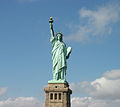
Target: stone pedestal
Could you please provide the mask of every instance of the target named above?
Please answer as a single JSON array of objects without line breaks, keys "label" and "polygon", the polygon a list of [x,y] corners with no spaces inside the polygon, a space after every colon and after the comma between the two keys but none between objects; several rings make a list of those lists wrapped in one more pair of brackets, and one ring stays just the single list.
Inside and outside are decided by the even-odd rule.
[{"label": "stone pedestal", "polygon": [[69,86],[68,83],[48,83],[48,87],[44,88],[44,90],[46,94],[45,103],[45,107],[71,107],[70,96],[72,94],[72,90],[68,88],[70,87]]}]

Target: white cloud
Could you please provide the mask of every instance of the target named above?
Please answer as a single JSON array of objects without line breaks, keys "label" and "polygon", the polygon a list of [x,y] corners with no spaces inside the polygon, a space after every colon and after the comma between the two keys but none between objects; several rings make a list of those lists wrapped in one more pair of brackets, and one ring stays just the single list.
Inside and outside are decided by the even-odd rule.
[{"label": "white cloud", "polygon": [[82,98],[78,97],[73,97],[71,101],[72,107],[120,107],[120,100],[113,100],[109,101],[97,99],[95,99],[91,97],[84,97]]},{"label": "white cloud", "polygon": [[90,95],[95,97],[98,98],[105,98],[109,99],[114,98],[112,99],[120,98],[120,79],[118,80],[110,80],[103,77],[99,79],[97,79],[91,83],[91,85],[94,89],[94,91],[90,90],[89,93]]},{"label": "white cloud", "polygon": [[0,107],[44,107],[42,102],[41,102],[37,99],[33,97],[19,97],[17,98],[9,98],[6,100],[4,100],[0,101]]},{"label": "white cloud", "polygon": [[105,99],[109,100],[112,99],[120,99],[120,69],[116,70],[114,70],[108,71],[103,74],[103,77],[97,79],[91,82],[88,82],[84,81],[86,82],[75,83],[71,83],[71,86],[72,90],[80,93],[84,92],[80,90],[83,90],[87,93],[94,98]]},{"label": "white cloud", "polygon": [[109,4],[98,8],[95,10],[89,10],[85,8],[83,8],[79,11],[80,21],[84,21],[86,23],[83,25],[79,24],[79,26],[78,24],[76,29],[76,25],[73,25],[71,26],[73,27],[75,26],[76,30],[74,30],[72,34],[65,38],[65,39],[69,40],[73,40],[81,42],[84,42],[91,41],[103,38],[106,36],[110,35],[112,31],[112,25],[116,23],[119,20],[120,16],[120,5],[118,4]]},{"label": "white cloud", "polygon": [[114,70],[107,72],[106,72],[102,75],[104,76],[100,78],[95,80],[96,81],[91,82],[92,89],[94,89],[94,90],[93,92],[90,88],[89,93],[90,95],[97,98],[103,98],[112,99],[116,99],[120,98],[120,69],[118,70]]},{"label": "white cloud", "polygon": [[108,71],[103,74],[104,77],[108,79],[120,79],[120,70],[118,69],[116,70]]},{"label": "white cloud", "polygon": [[75,92],[84,94],[82,93],[86,93],[87,90],[86,89],[90,86],[90,82],[86,81],[83,81],[84,82],[75,83],[71,83],[70,86],[70,88]]},{"label": "white cloud", "polygon": [[8,89],[7,87],[0,87],[0,97],[6,94],[6,93]]}]

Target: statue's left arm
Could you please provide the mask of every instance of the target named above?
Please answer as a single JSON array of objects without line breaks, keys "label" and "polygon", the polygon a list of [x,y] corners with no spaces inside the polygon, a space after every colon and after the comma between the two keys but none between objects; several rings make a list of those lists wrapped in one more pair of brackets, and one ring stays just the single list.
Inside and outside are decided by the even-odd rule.
[{"label": "statue's left arm", "polygon": [[66,59],[68,59],[72,51],[72,49],[73,48],[69,47],[68,46],[67,51]]}]

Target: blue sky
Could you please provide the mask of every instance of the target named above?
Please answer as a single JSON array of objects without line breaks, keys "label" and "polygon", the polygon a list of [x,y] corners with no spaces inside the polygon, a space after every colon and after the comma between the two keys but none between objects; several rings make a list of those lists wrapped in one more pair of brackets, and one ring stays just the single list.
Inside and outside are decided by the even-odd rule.
[{"label": "blue sky", "polygon": [[[50,34],[49,25],[48,20],[51,15],[54,19],[54,28],[55,32],[61,32],[64,34],[64,38],[66,45],[72,47],[72,53],[69,60],[68,59],[67,79],[73,89],[73,100],[80,100],[74,98],[79,97],[79,98],[89,96],[93,98],[95,97],[91,91],[84,92],[84,93],[80,90],[76,90],[76,88],[80,88],[82,83],[83,85],[86,80],[87,86],[84,87],[84,90],[89,85],[95,82],[97,79],[106,78],[113,74],[117,75],[117,79],[120,72],[120,7],[120,0],[59,0],[50,0],[52,1],[44,0],[0,0],[0,92],[0,101],[5,100],[5,101],[9,98],[17,98],[21,97],[23,98],[30,97],[35,98],[40,100],[44,100],[43,89],[47,83],[48,80],[52,79],[52,68],[51,53]],[[8,106],[2,105],[0,107],[6,107]],[[97,81],[98,83],[102,82]],[[117,88],[120,89],[120,87]]]}]

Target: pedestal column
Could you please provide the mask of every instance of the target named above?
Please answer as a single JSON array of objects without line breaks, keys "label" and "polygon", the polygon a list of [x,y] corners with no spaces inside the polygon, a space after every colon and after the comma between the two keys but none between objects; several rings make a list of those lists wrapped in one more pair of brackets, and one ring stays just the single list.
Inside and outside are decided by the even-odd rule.
[{"label": "pedestal column", "polygon": [[45,93],[46,93],[45,103],[45,107],[71,107],[70,95],[72,94],[72,91],[69,87],[68,83],[48,83],[48,87],[44,88]]}]

